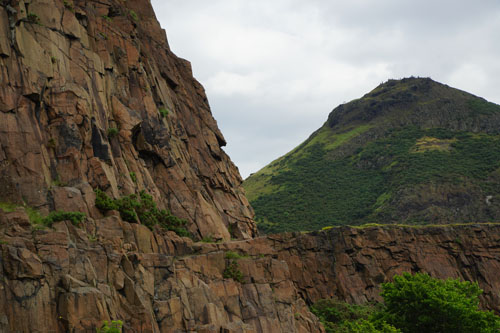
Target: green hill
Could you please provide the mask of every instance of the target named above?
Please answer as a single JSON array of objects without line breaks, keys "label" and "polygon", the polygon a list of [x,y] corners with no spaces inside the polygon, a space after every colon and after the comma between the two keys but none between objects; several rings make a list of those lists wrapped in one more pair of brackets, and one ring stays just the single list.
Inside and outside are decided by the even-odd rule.
[{"label": "green hill", "polygon": [[370,223],[437,224],[444,223],[500,221],[500,106],[470,94],[436,82],[428,78],[408,78],[401,80],[388,80],[361,98],[339,106],[331,112],[326,123],[297,148],[250,176],[243,184],[249,199],[256,212],[259,228],[263,233],[289,231],[314,230],[333,225],[354,225]]}]

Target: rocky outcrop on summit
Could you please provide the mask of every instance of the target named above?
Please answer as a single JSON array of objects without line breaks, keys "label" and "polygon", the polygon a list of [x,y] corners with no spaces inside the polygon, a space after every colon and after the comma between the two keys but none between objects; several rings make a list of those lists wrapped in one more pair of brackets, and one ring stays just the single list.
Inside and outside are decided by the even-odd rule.
[{"label": "rocky outcrop on summit", "polygon": [[500,221],[500,106],[484,99],[426,78],[412,78],[388,80],[360,98],[336,107],[330,114],[327,121],[304,142],[286,155],[276,160],[244,181],[244,187],[255,211],[260,230],[265,233],[275,233],[285,231],[316,230],[333,225],[359,225],[367,223],[422,224],[443,224]]},{"label": "rocky outcrop on summit", "polygon": [[0,2],[0,200],[28,205],[46,212],[57,209],[82,211],[92,218],[103,217],[94,207],[93,189],[101,188],[113,197],[133,193],[139,189],[147,189],[162,206],[169,209],[176,215],[189,221],[189,230],[199,237],[210,236],[216,239],[251,238],[257,233],[252,219],[253,212],[240,186],[241,178],[236,168],[221,148],[226,143],[212,116],[203,88],[192,76],[190,64],[170,51],[164,31],[160,28],[149,1],[79,1],[46,0],[34,1],[11,1]]}]

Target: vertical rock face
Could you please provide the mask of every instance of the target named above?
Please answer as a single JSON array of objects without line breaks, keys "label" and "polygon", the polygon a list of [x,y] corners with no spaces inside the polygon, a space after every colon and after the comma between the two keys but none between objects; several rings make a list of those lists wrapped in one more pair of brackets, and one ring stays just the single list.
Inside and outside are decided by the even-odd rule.
[{"label": "vertical rock face", "polygon": [[[479,282],[484,291],[483,307],[499,310],[499,225],[445,228],[373,228],[363,229],[341,228],[314,234],[288,234],[257,238],[252,209],[242,192],[240,174],[220,147],[226,144],[210,112],[202,86],[193,78],[189,63],[172,54],[148,0],[122,1],[9,0],[0,2],[0,208],[0,237],[0,332],[93,332],[106,320],[123,320],[127,332],[324,332],[324,328],[306,306],[321,298],[336,297],[355,303],[378,299],[378,285],[403,271],[426,271],[437,277],[460,277]],[[146,189],[161,205],[189,222],[189,229],[198,238],[235,241],[212,243],[195,242],[155,226],[152,231],[142,224],[124,222],[115,211],[104,216],[95,208],[95,187],[116,198]],[[50,228],[31,223],[28,216],[34,207],[43,213],[54,210],[85,212],[86,220],[77,226],[67,221],[55,222]]]},{"label": "vertical rock face", "polygon": [[213,118],[202,86],[194,79],[189,62],[178,58],[170,51],[164,31],[159,26],[148,0],[130,1],[107,0],[101,1],[62,1],[56,0],[22,1],[2,1],[0,8],[0,201],[26,204],[41,210],[66,209],[79,210],[94,218],[102,217],[94,208],[93,188],[101,188],[114,198],[145,188],[163,207],[168,208],[176,215],[189,221],[189,229],[199,237],[210,236],[215,239],[250,238],[256,234],[252,210],[240,187],[241,179],[236,168],[221,148],[226,143]]}]

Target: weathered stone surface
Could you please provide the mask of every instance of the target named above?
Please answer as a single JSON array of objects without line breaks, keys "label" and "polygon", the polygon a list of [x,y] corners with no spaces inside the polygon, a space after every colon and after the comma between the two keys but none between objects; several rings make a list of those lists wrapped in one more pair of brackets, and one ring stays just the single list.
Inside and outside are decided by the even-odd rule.
[{"label": "weathered stone surface", "polygon": [[[24,203],[46,211],[55,209],[78,210],[98,217],[91,201],[80,198],[83,186],[99,187],[115,197],[147,189],[164,208],[189,221],[189,229],[198,237],[210,236],[222,240],[251,238],[256,235],[252,209],[244,196],[238,171],[221,148],[226,143],[211,114],[203,88],[192,76],[190,65],[170,52],[165,34],[156,19],[149,1],[64,1],[59,0],[25,1],[14,0],[0,4],[0,201]],[[119,136],[107,136],[110,128],[119,129]],[[164,119],[158,111],[163,108],[169,111]],[[129,177],[134,172],[136,184]]]},{"label": "weathered stone surface", "polygon": [[[126,332],[325,332],[318,320],[308,309],[308,305],[321,298],[336,297],[355,303],[378,299],[379,284],[404,271],[425,271],[437,277],[457,277],[478,281],[485,292],[481,300],[483,307],[499,311],[500,225],[491,225],[432,228],[340,228],[313,234],[288,234],[257,238],[252,210],[240,186],[241,180],[237,170],[220,147],[226,144],[211,114],[203,88],[192,76],[190,64],[171,53],[164,33],[155,18],[149,1],[13,0],[0,3],[0,202],[11,202],[20,206],[12,212],[0,211],[0,332],[93,332],[105,320],[123,320]],[[96,186],[115,197],[146,189],[162,207],[189,221],[189,228],[197,238],[205,237],[226,242],[202,243],[156,227],[153,231],[140,224],[124,222],[115,210],[104,215],[94,206]],[[82,211],[88,218],[78,227],[66,221],[54,223],[51,228],[30,224],[25,205],[46,213],[53,210]],[[239,282],[225,276],[230,265],[241,272],[243,281]],[[161,107],[170,110],[165,118],[159,114]],[[118,135],[108,135],[110,127],[118,129]],[[234,259],[226,258],[230,250]]]},{"label": "weathered stone surface", "polygon": [[[86,221],[79,229],[69,222],[54,223],[54,229],[30,230],[21,209],[11,213],[0,212],[0,236],[2,252],[0,271],[4,279],[0,281],[0,308],[5,315],[0,323],[5,331],[59,332],[93,330],[105,320],[122,319],[127,330],[158,332],[324,332],[317,319],[306,306],[322,298],[334,297],[354,303],[379,300],[380,284],[391,279],[396,273],[423,271],[440,278],[455,277],[478,282],[484,291],[481,301],[482,307],[500,312],[500,301],[497,291],[500,287],[500,249],[500,224],[415,228],[405,227],[336,228],[329,231],[305,234],[286,234],[222,243],[196,243],[158,228],[154,232],[142,226],[121,221],[117,215]],[[231,261],[235,261],[244,278],[241,283],[223,276]],[[229,250],[236,259],[227,259]],[[21,323],[18,318],[31,318]]]},{"label": "weathered stone surface", "polygon": [[[223,277],[230,260],[224,258],[228,248],[236,250],[232,243],[220,244],[193,243],[158,228],[155,233],[140,225],[123,222],[116,215],[85,222],[81,229],[68,222],[54,223],[54,229],[43,229],[32,232],[23,228],[15,229],[15,225],[24,224],[21,210],[9,214],[0,213],[0,238],[3,242],[0,270],[4,277],[0,284],[0,307],[6,308],[5,327],[12,331],[55,332],[94,330],[103,320],[116,319],[124,320],[126,328],[154,332],[221,332],[321,332],[322,328],[318,321],[309,311],[290,278],[290,272],[286,262],[271,258],[277,253],[267,245],[266,251],[271,255],[248,255],[238,249],[242,256],[238,264],[244,276],[244,284]],[[252,242],[233,242],[243,248],[253,248]],[[31,322],[19,323],[20,317],[33,318]],[[255,239],[257,247],[267,239]],[[42,323],[43,315],[54,319]],[[26,244],[36,245],[29,250]]]}]

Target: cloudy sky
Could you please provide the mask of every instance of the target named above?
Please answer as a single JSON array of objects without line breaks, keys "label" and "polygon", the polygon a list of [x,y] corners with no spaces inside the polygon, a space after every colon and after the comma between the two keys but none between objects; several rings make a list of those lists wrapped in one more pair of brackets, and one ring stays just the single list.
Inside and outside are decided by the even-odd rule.
[{"label": "cloudy sky", "polygon": [[330,111],[338,105],[363,95],[387,79],[414,76],[429,77],[500,104],[500,0],[467,1],[443,0],[212,0],[152,0],[158,20],[166,31],[172,51],[192,63],[194,75],[205,87],[213,113],[228,143],[225,149],[237,166],[244,178],[295,147],[325,122]]}]

